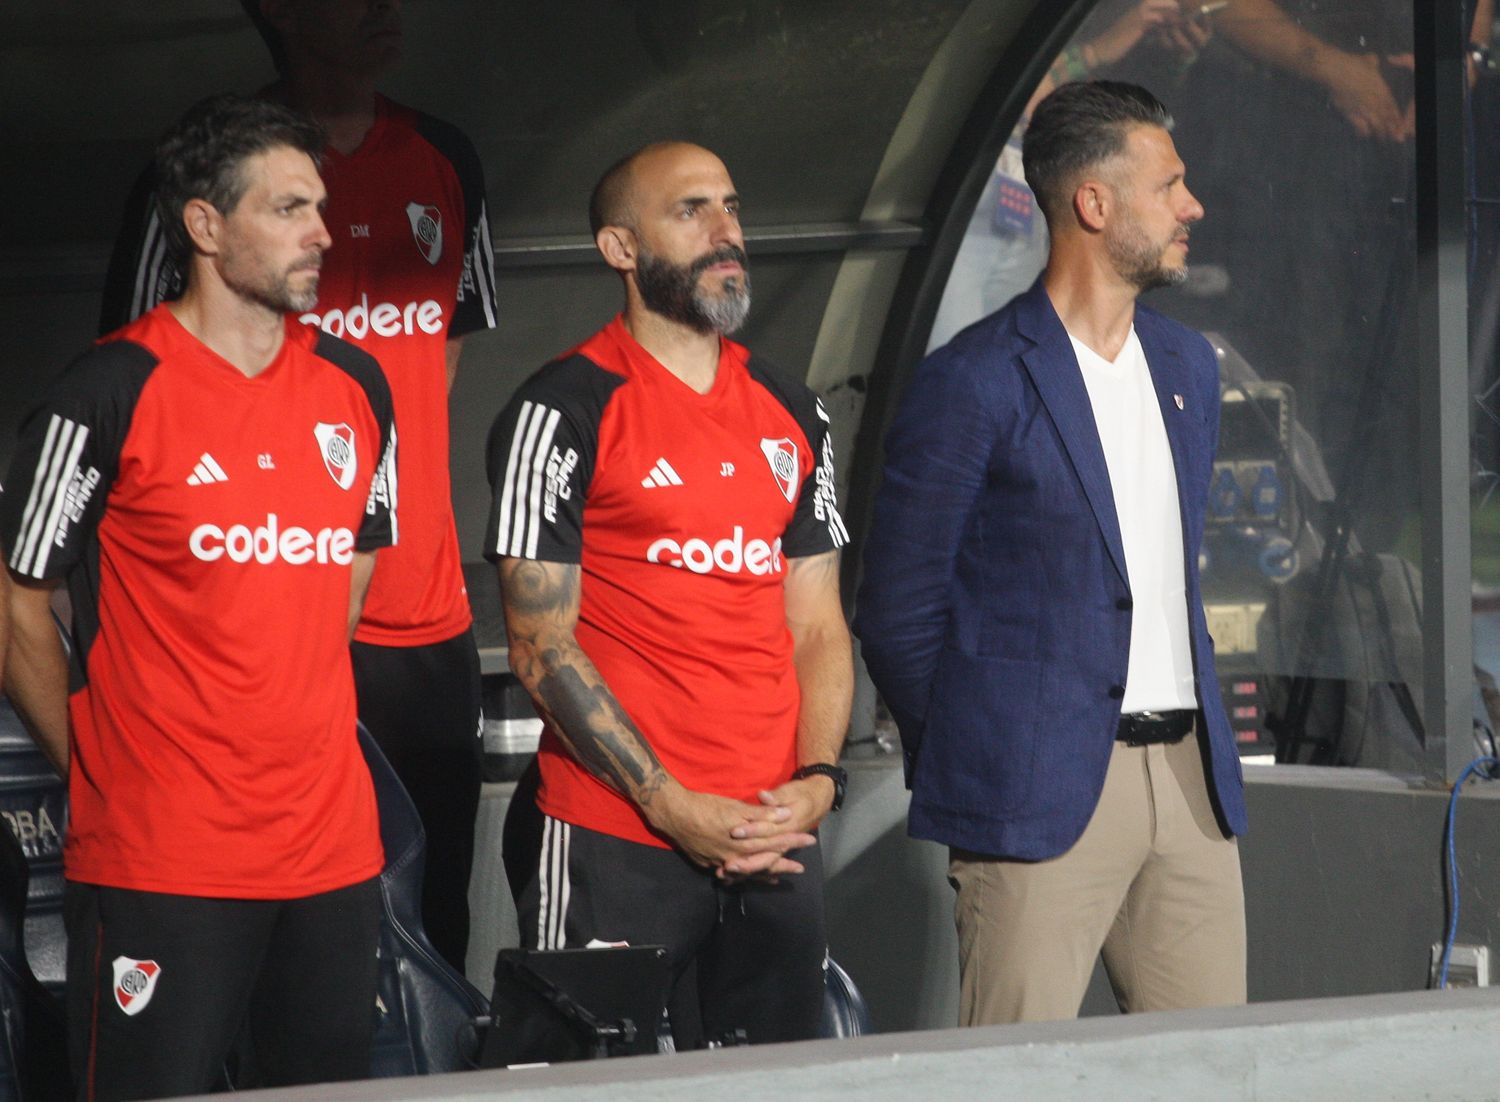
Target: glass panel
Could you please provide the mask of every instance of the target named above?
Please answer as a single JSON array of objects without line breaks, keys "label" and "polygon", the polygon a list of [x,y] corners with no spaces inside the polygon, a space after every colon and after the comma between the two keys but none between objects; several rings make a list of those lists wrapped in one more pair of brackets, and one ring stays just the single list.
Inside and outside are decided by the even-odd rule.
[{"label": "glass panel", "polygon": [[[1473,581],[1472,598],[1476,691],[1474,704],[1477,753],[1496,755],[1495,731],[1500,727],[1500,693],[1495,684],[1500,675],[1500,128],[1500,72],[1488,49],[1494,39],[1493,6],[1489,0],[1475,6],[1471,0],[1470,9],[1479,9],[1480,21],[1472,23],[1471,42],[1477,47],[1470,68],[1470,110],[1466,128],[1470,174],[1467,184],[1470,349],[1471,503]],[[1483,25],[1484,15],[1490,15],[1491,25]]]},{"label": "glass panel", "polygon": [[[1192,229],[1192,273],[1183,287],[1151,293],[1147,304],[1207,334],[1222,356],[1221,440],[1202,555],[1204,592],[1225,698],[1246,755],[1423,772],[1416,379],[1412,13],[1405,0],[1103,0],[1057,60],[1034,101],[1060,81],[1096,76],[1135,81],[1153,90],[1176,116],[1175,141],[1207,217]],[[933,347],[1028,287],[1046,261],[1046,230],[1019,172],[1024,119],[1001,156],[969,224],[934,325]]]}]

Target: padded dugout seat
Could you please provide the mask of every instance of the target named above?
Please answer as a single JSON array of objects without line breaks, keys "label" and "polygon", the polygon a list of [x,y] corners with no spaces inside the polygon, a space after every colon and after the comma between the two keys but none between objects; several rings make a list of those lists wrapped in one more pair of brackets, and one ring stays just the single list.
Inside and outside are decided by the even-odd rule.
[{"label": "padded dugout seat", "polygon": [[428,939],[421,922],[421,891],[425,862],[425,833],[414,804],[367,730],[360,724],[358,737],[374,782],[386,860],[380,883],[383,910],[379,943],[380,965],[371,1076],[384,1077],[431,1074],[471,1069],[477,1065],[478,1041],[474,1020],[488,1014],[488,1000],[440,955]]},{"label": "padded dugout seat", "polygon": [[0,1027],[0,1100],[16,1099],[31,1102],[69,1098],[65,1023],[61,999],[66,959],[66,937],[62,917],[62,838],[66,814],[65,787],[25,731],[8,701],[0,700],[0,816],[6,829],[0,835]]},{"label": "padded dugout seat", "polygon": [[64,984],[67,940],[62,917],[63,888],[62,844],[66,818],[66,788],[22,725],[8,701],[0,700],[0,818],[18,845],[30,873],[26,893],[24,928],[25,952],[31,971],[48,990],[61,997]]}]

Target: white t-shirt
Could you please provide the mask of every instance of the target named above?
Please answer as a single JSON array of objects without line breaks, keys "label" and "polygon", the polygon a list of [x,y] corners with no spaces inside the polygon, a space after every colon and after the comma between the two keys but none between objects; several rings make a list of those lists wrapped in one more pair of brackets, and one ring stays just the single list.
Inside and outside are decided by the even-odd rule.
[{"label": "white t-shirt", "polygon": [[1088,392],[1106,461],[1120,527],[1133,605],[1129,658],[1122,709],[1124,713],[1197,708],[1186,608],[1183,538],[1174,465],[1158,401],[1142,346],[1133,325],[1120,354],[1110,363],[1069,334]]}]

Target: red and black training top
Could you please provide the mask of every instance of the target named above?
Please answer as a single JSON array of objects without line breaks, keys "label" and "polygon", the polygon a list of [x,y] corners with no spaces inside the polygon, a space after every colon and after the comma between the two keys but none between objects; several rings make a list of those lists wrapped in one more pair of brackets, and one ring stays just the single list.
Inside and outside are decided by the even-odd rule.
[{"label": "red and black training top", "polygon": [[[717,377],[709,394],[699,394],[675,377],[636,342],[619,320],[524,383],[493,426],[487,450],[493,495],[485,554],[582,565],[577,640],[670,773],[690,788],[754,802],[757,791],[786,782],[796,766],[796,725],[800,702],[783,592],[788,559],[831,551],[848,541],[837,507],[828,419],[812,391],[769,370],[738,344],[722,339]],[[558,819],[634,841],[665,846],[632,805],[589,774],[548,730],[540,747],[541,809]]]},{"label": "red and black training top", "polygon": [[0,504],[0,531],[12,570],[35,580],[69,577],[86,684],[71,697],[70,821],[64,867],[70,880],[140,890],[217,897],[291,898],[346,886],[378,873],[383,858],[371,784],[354,736],[357,715],[346,640],[352,556],[392,544],[396,536],[395,434],[388,386],[372,358],[289,317],[282,351],[262,373],[249,379],[192,336],[162,305],[75,360],[25,425]]}]

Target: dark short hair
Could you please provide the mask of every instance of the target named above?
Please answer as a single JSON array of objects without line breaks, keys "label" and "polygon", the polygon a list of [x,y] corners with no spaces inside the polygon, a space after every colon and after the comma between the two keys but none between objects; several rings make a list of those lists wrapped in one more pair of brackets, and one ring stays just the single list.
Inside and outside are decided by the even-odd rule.
[{"label": "dark short hair", "polygon": [[1024,175],[1048,221],[1065,211],[1080,175],[1124,151],[1128,129],[1138,125],[1155,126],[1170,131],[1174,121],[1164,105],[1150,92],[1139,85],[1112,81],[1066,83],[1045,97],[1034,110],[1023,138]]},{"label": "dark short hair", "polygon": [[204,199],[225,215],[232,213],[248,186],[242,170],[245,159],[274,148],[289,147],[307,154],[317,162],[324,144],[323,130],[305,116],[272,102],[233,95],[217,95],[198,102],[162,137],[156,148],[154,163],[155,203],[169,253],[180,269],[185,270],[193,248],[182,218],[185,205],[192,199]]},{"label": "dark short hair", "polygon": [[287,69],[287,56],[282,35],[265,16],[261,8],[261,0],[241,0],[241,4],[255,28],[262,38],[278,73],[285,73]]},{"label": "dark short hair", "polygon": [[616,161],[602,174],[591,193],[589,205],[589,219],[591,234],[597,236],[601,229],[608,225],[630,225],[632,221],[629,205],[630,197],[631,170],[635,161],[650,145],[637,149]]}]

